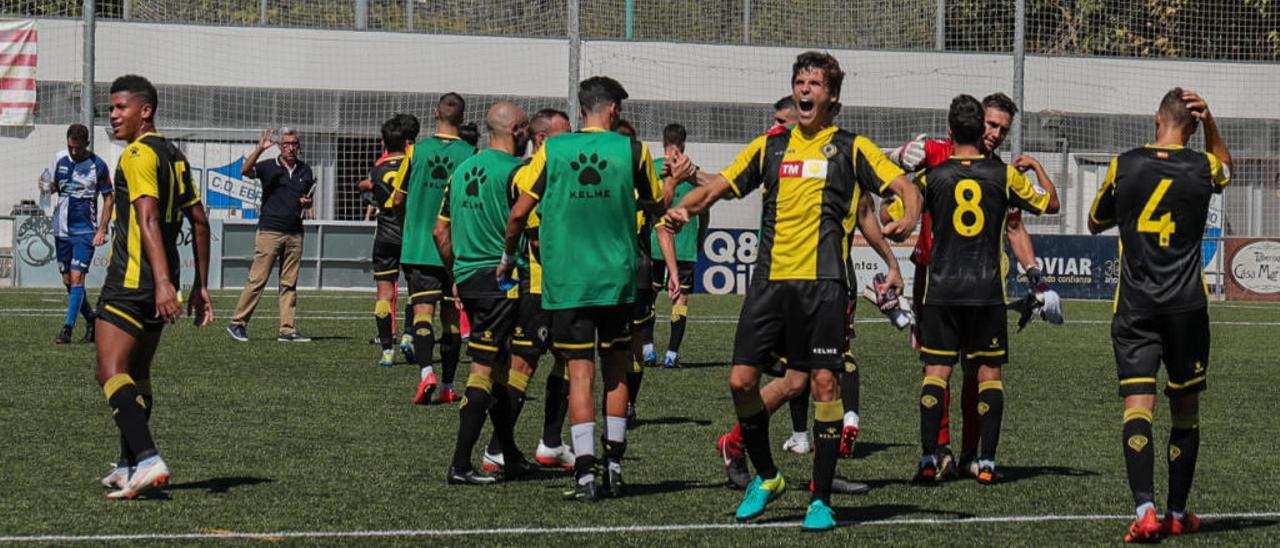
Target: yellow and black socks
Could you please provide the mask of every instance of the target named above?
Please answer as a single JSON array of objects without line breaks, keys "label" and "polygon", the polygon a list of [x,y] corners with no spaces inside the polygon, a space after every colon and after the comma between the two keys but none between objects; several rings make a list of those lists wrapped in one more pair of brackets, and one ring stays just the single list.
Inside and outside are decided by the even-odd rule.
[{"label": "yellow and black socks", "polygon": [[[489,417],[493,427],[493,441],[500,449],[504,456],[504,461],[513,463],[524,458],[523,457],[514,440],[514,394],[506,383],[495,383],[492,392],[493,405],[489,412]],[[468,381],[469,387],[472,382]]]},{"label": "yellow and black socks", "polygon": [[122,436],[127,454],[132,457],[128,461],[135,463],[140,462],[157,454],[153,439],[149,430],[146,400],[130,375],[121,373],[113,376],[103,385],[104,394],[113,410],[113,417]]},{"label": "yellow and black socks", "polygon": [[[446,332],[439,340],[441,356],[441,382],[444,387],[448,388],[452,386],[458,365],[461,351],[462,341],[459,326],[455,323],[445,325]],[[446,302],[443,306],[453,306]]]},{"label": "yellow and black socks", "polygon": [[391,349],[395,343],[392,325],[394,320],[392,316],[393,310],[391,302],[384,300],[377,300],[375,304],[375,310],[374,312],[378,335],[383,350]]},{"label": "yellow and black socks", "polygon": [[997,449],[1002,425],[1004,402],[1004,394],[1002,381],[995,380],[979,382],[977,411],[980,417],[981,427],[979,462],[984,463],[994,464]]},{"label": "yellow and black socks", "polygon": [[833,401],[815,403],[814,437],[815,453],[813,465],[813,490],[811,500],[821,500],[825,503],[829,503],[831,486],[835,473],[841,439],[844,408],[843,402],[838,399]]},{"label": "yellow and black socks", "polygon": [[1198,414],[1179,415],[1175,413],[1172,418],[1173,426],[1170,435],[1168,447],[1168,485],[1169,489],[1167,510],[1180,513],[1185,511],[1187,499],[1192,486],[1198,454],[1200,435]]},{"label": "yellow and black socks", "polygon": [[631,368],[627,371],[625,380],[628,390],[628,402],[633,405],[636,403],[643,379],[644,373],[644,369],[641,362],[633,357]]},{"label": "yellow and black socks", "polygon": [[920,402],[921,436],[922,452],[927,457],[936,455],[938,451],[938,439],[942,417],[946,410],[944,400],[947,390],[947,381],[939,377],[933,376],[925,376],[922,383]]},{"label": "yellow and black socks", "polygon": [[[526,399],[528,385],[530,379],[528,374],[512,369],[507,374],[506,392],[509,400],[509,416],[513,430],[522,412],[524,403]],[[504,448],[496,433],[488,443],[487,452],[492,455],[500,454]],[[495,405],[494,414],[499,406]]]},{"label": "yellow and black socks", "polygon": [[671,319],[670,334],[668,346],[668,355],[673,354],[678,354],[685,334],[688,314],[688,306],[683,304],[673,304],[671,311]]},{"label": "yellow and black socks", "polygon": [[459,411],[459,427],[452,464],[455,469],[462,471],[471,469],[471,453],[481,433],[486,416],[490,407],[495,402],[491,394],[493,387],[492,379],[485,375],[471,374],[468,379],[466,388]]},{"label": "yellow and black socks", "polygon": [[758,391],[754,391],[749,394],[734,394],[735,411],[739,421],[743,442],[749,457],[759,476],[765,479],[771,479],[777,476],[778,471],[771,455],[769,436],[769,414]]},{"label": "yellow and black socks", "polygon": [[411,301],[404,307],[403,326],[403,334],[412,334],[415,323],[415,316],[413,310],[413,305]]},{"label": "yellow and black socks", "polygon": [[1131,489],[1136,507],[1141,507],[1148,504],[1154,504],[1154,451],[1152,441],[1152,411],[1144,408],[1132,407],[1124,410],[1122,431],[1126,469],[1129,485]]},{"label": "yellow and black socks", "polygon": [[543,444],[551,449],[562,445],[561,433],[563,428],[568,406],[568,383],[565,370],[565,364],[558,360],[546,380],[546,396],[544,404],[544,423],[542,437]]},{"label": "yellow and black socks", "polygon": [[427,370],[431,368],[433,363],[433,355],[436,342],[431,316],[427,315],[420,316],[414,315],[413,320],[413,343],[415,360],[425,376]]},{"label": "yellow and black socks", "polygon": [[808,415],[810,395],[810,389],[807,385],[802,392],[788,402],[791,418],[793,433],[804,433],[808,431]]},{"label": "yellow and black socks", "polygon": [[860,371],[856,362],[851,353],[846,352],[843,356],[843,369],[839,376],[840,392],[846,414],[852,412],[856,418],[859,411],[860,397]]}]

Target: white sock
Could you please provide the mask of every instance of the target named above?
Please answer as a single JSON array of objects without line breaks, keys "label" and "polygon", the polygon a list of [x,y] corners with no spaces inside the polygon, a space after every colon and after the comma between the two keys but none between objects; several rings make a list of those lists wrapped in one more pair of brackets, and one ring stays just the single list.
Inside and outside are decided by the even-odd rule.
[{"label": "white sock", "polygon": [[642,348],[642,354],[646,356],[653,353],[654,349],[654,345],[651,343],[645,343]]},{"label": "white sock", "polygon": [[432,374],[434,372],[432,366],[429,365],[424,367],[420,371],[421,379],[424,380],[426,379],[428,375]]},{"label": "white sock", "polygon": [[606,440],[613,442],[625,442],[626,436],[626,418],[622,417],[606,416]]},{"label": "white sock", "polygon": [[791,438],[795,440],[801,440],[808,441],[808,434],[807,430],[802,432],[792,432]]},{"label": "white sock", "polygon": [[856,412],[852,411],[847,411],[844,415],[843,422],[845,426],[851,425],[856,428],[860,428],[860,417]]},{"label": "white sock", "polygon": [[[572,443],[575,456],[595,455],[595,422],[584,423],[571,425],[571,431]],[[625,418],[624,420],[624,430],[625,428]]]},{"label": "white sock", "polygon": [[1141,505],[1136,508],[1136,514],[1138,518],[1142,518],[1147,510],[1149,509],[1153,511],[1156,509],[1154,503],[1149,502]]},{"label": "white sock", "polygon": [[990,467],[993,471],[996,466],[995,460],[983,459],[978,460],[978,465],[980,468],[985,466],[986,467]]},{"label": "white sock", "polygon": [[1183,512],[1170,511],[1170,513],[1176,520],[1181,521],[1185,518],[1185,513]]}]

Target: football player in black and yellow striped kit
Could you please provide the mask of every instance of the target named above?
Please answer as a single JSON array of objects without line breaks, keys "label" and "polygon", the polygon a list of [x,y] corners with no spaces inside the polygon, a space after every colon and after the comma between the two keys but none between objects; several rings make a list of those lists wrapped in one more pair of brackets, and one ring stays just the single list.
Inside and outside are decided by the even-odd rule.
[{"label": "football player in black and yellow striped kit", "polygon": [[[1160,537],[1196,532],[1201,520],[1185,510],[1196,466],[1200,438],[1199,419],[1199,393],[1205,389],[1209,355],[1210,332],[1201,248],[1210,200],[1228,185],[1233,161],[1205,100],[1193,91],[1176,88],[1165,94],[1155,115],[1156,143],[1136,148],[1113,159],[1091,209],[1089,227],[1095,234],[1116,226],[1119,230],[1120,280],[1116,290],[1112,332],[1120,395],[1124,401],[1122,437],[1127,476],[1138,516],[1128,529],[1125,542],[1157,541]],[[1152,424],[1160,362],[1164,362],[1168,377],[1164,391],[1169,400],[1172,426],[1167,449],[1168,479],[1167,515],[1158,521],[1154,493],[1154,444]],[[1201,122],[1204,126],[1206,153],[1186,147]]]},{"label": "football player in black and yellow striped kit", "polygon": [[844,74],[835,58],[825,53],[807,52],[796,57],[790,82],[800,121],[791,130],[757,138],[741,152],[734,163],[718,175],[710,176],[665,215],[665,222],[676,230],[725,195],[742,196],[760,187],[764,190],[760,253],[738,324],[730,385],[747,452],[757,472],[735,514],[738,520],[754,519],[786,489],[786,481],[773,462],[769,447],[768,416],[759,388],[761,369],[773,365],[772,353],[782,347],[791,367],[810,371],[811,390],[815,401],[815,447],[813,492],[803,526],[808,530],[827,530],[836,526],[834,510],[830,506],[830,491],[838,456],[844,411],[835,374],[842,368],[846,339],[848,233],[854,226],[862,192],[889,193],[903,197],[906,216],[883,227],[885,235],[899,240],[913,232],[920,213],[920,193],[870,139],[834,126]]},{"label": "football player in black and yellow striped kit", "polygon": [[111,257],[97,310],[97,378],[109,403],[120,434],[121,456],[115,467],[101,482],[112,490],[107,496],[112,499],[132,499],[145,492],[165,486],[171,474],[155,445],[149,426],[153,403],[151,367],[164,325],[181,317],[179,240],[184,218],[192,224],[196,275],[186,305],[197,326],[207,325],[214,317],[207,289],[209,257],[209,225],[183,153],[155,129],[154,118],[159,103],[156,88],[142,76],[128,75],[115,79],[110,89],[110,122],[115,138],[128,142],[116,167]]}]

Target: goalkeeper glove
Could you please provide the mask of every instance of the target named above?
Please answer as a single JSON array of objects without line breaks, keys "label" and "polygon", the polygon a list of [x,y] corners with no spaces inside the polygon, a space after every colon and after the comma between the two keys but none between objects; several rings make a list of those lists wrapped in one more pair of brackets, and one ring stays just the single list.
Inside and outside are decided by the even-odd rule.
[{"label": "goalkeeper glove", "polygon": [[912,172],[916,171],[920,169],[926,157],[925,150],[925,142],[928,135],[923,133],[917,135],[905,144],[890,151],[889,158],[900,167],[907,171]]},{"label": "goalkeeper glove", "polygon": [[890,323],[900,330],[914,324],[916,319],[910,310],[904,309],[905,301],[900,298],[896,290],[886,285],[887,277],[884,273],[877,273],[872,280],[872,285],[865,286],[863,294],[865,298],[876,306],[889,319]]}]

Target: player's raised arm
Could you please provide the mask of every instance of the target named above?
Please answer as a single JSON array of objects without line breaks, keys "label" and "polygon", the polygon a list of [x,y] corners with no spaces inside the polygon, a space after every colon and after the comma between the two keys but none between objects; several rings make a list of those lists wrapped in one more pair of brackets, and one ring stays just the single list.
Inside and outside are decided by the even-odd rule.
[{"label": "player's raised arm", "polygon": [[884,237],[876,210],[872,198],[865,194],[858,204],[857,222],[859,228],[868,244],[882,259],[888,268],[887,285],[893,288],[900,294],[904,289],[904,283],[897,258],[893,255],[891,246]]},{"label": "player's raised arm", "polygon": [[1020,172],[1024,172],[1031,169],[1035,174],[1040,186],[1049,196],[1048,204],[1041,213],[1054,214],[1060,210],[1060,202],[1057,190],[1051,178],[1040,162],[1030,155],[1023,154],[1014,160],[1012,166]]},{"label": "player's raised arm", "polygon": [[257,179],[256,166],[261,154],[275,145],[274,135],[274,131],[270,129],[264,129],[262,133],[259,141],[255,148],[245,160],[240,171],[242,177],[254,179]]},{"label": "player's raised arm", "polygon": [[1191,111],[1192,115],[1202,123],[1204,127],[1206,150],[1211,153],[1227,168],[1227,173],[1223,180],[1229,179],[1230,172],[1234,171],[1233,160],[1216,124],[1216,120],[1211,113],[1206,101],[1196,92],[1191,90],[1184,90],[1182,97],[1186,104],[1187,109]]},{"label": "player's raised arm", "polygon": [[922,207],[922,197],[919,189],[904,175],[898,175],[888,184],[888,190],[899,199],[903,207],[903,216],[883,226],[882,233],[890,239],[897,241],[903,241],[913,233],[921,215]]}]

